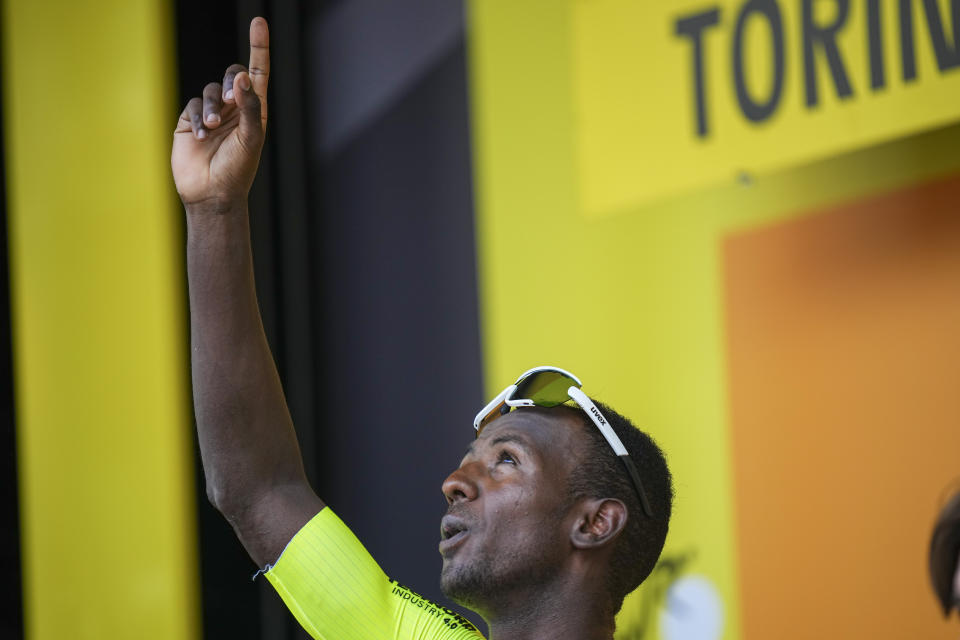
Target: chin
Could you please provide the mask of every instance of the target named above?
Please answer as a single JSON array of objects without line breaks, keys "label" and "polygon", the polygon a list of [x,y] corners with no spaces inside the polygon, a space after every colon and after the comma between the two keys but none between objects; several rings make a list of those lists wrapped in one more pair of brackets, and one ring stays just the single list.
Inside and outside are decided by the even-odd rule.
[{"label": "chin", "polygon": [[463,582],[460,575],[459,567],[457,567],[451,562],[444,560],[443,566],[441,570],[440,579],[440,587],[445,596],[455,601],[459,601],[456,596],[461,590],[461,583]]},{"label": "chin", "polygon": [[480,567],[460,565],[454,561],[445,561],[441,571],[440,582],[441,590],[446,597],[460,605],[479,612],[480,604],[486,600],[485,595],[496,587],[495,582],[489,574]]}]

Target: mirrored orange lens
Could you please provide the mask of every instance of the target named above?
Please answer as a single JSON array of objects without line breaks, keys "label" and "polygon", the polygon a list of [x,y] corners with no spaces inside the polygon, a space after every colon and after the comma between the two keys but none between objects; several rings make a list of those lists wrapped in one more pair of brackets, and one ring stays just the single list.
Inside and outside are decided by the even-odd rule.
[{"label": "mirrored orange lens", "polygon": [[502,415],[502,411],[505,406],[505,402],[502,402],[496,406],[487,414],[481,419],[476,431],[476,435],[479,436],[485,426],[501,415]]}]

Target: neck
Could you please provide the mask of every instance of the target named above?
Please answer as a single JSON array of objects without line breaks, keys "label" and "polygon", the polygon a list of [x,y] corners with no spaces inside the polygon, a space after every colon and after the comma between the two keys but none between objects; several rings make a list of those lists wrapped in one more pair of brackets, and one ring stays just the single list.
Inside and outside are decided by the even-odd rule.
[{"label": "neck", "polygon": [[534,590],[499,595],[497,601],[481,613],[489,627],[490,635],[489,640],[612,640],[615,626],[614,615],[604,590],[595,586],[603,584],[601,576],[594,576],[600,580],[564,580],[546,585],[540,585]]}]

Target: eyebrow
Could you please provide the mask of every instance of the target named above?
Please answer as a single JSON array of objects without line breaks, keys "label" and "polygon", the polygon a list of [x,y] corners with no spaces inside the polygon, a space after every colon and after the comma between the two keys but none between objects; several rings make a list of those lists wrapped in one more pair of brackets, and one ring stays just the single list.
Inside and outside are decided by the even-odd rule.
[{"label": "eyebrow", "polygon": [[[490,446],[495,446],[504,443],[513,443],[517,445],[525,451],[530,453],[531,447],[528,439],[518,434],[508,432],[497,436],[490,441]],[[478,440],[474,440],[467,448],[463,458],[473,453]]]}]

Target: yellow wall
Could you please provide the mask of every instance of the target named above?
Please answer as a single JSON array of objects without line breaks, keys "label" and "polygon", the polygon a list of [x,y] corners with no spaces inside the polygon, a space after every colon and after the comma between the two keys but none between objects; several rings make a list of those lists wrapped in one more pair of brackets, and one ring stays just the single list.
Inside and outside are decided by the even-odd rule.
[{"label": "yellow wall", "polygon": [[196,638],[199,619],[182,267],[180,217],[169,173],[169,141],[177,111],[173,80],[172,28],[169,4],[157,0],[65,2],[3,2],[3,78],[14,357],[26,636],[30,638]]},{"label": "yellow wall", "polygon": [[[626,67],[641,73],[670,63],[661,59],[636,59],[617,67],[587,64],[577,51],[577,16],[611,4],[592,2],[480,2],[469,4],[469,37],[483,343],[488,390],[494,393],[531,365],[554,364],[571,370],[584,381],[584,391],[610,403],[651,433],[666,450],[676,481],[676,509],[664,556],[682,565],[680,576],[703,581],[686,583],[693,592],[706,583],[720,604],[720,635],[729,639],[744,637],[740,556],[753,552],[740,546],[731,437],[723,251],[726,239],[755,228],[806,217],[825,207],[896,189],[960,171],[960,127],[954,126],[737,182],[732,179],[595,215],[582,197],[586,176],[581,162],[582,106],[577,87],[582,77],[609,88],[618,86]],[[664,582],[653,582],[628,599],[619,620],[618,637],[667,638],[666,626],[683,627],[664,602]],[[630,136],[590,152],[614,165],[635,153],[655,160],[661,151],[656,144],[624,150]],[[657,38],[672,25],[632,21],[634,36]],[[922,529],[931,524],[942,485],[914,497],[929,506],[930,520],[914,524]],[[619,175],[630,173],[636,182],[653,179],[638,166],[610,166]],[[948,88],[938,98],[960,104],[956,89]],[[937,617],[933,595],[928,593],[929,610],[913,613]],[[602,105],[593,104],[592,119],[603,119]],[[648,99],[663,100],[656,86]],[[608,102],[613,116],[623,106]],[[835,593],[837,606],[842,606],[843,593]],[[849,543],[840,530],[836,540]],[[829,579],[817,588],[830,589]]]}]

